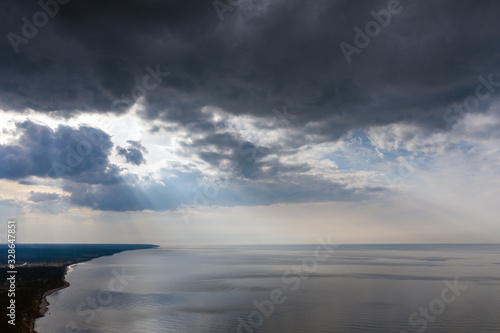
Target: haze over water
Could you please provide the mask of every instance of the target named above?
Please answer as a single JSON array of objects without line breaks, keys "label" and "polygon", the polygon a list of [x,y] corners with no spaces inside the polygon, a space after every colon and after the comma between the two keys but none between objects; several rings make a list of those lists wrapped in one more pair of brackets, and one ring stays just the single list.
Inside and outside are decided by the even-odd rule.
[{"label": "haze over water", "polygon": [[[318,245],[288,245],[284,246],[252,246],[169,249],[165,248],[124,252],[73,266],[66,277],[71,287],[59,291],[49,297],[49,312],[35,323],[38,333],[79,332],[91,333],[100,332],[338,332],[497,332],[500,325],[500,277],[500,245],[344,245],[318,250]],[[427,317],[418,311],[427,308]],[[408,322],[414,312],[413,323]]]}]

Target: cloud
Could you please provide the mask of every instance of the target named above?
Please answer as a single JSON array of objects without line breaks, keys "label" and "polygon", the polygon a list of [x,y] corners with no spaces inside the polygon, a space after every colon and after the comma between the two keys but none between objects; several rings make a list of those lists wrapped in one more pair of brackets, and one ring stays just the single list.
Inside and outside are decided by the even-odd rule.
[{"label": "cloud", "polygon": [[243,179],[229,180],[215,180],[197,178],[195,174],[177,172],[174,177],[167,177],[159,181],[132,184],[124,183],[92,186],[84,184],[73,184],[65,186],[65,190],[71,192],[70,202],[75,205],[89,207],[96,210],[111,211],[135,211],[152,210],[161,211],[174,210],[184,207],[217,206],[250,206],[283,203],[323,202],[334,201],[358,201],[376,197],[384,192],[384,188],[372,186],[349,188],[341,182],[336,182],[311,176],[290,177],[286,179],[262,182],[257,182]]},{"label": "cloud", "polygon": [[19,137],[13,144],[0,145],[0,178],[18,180],[31,176],[70,179],[76,182],[95,183],[115,183],[120,181],[118,167],[109,162],[108,156],[113,145],[108,134],[96,128],[85,126],[81,126],[77,129],[67,126],[60,125],[54,130],[47,126],[28,121],[16,123],[16,131]]},{"label": "cloud", "polygon": [[[0,177],[31,186],[36,178],[61,180],[63,190],[70,194],[62,197],[73,205],[113,211],[172,210],[198,202],[207,205],[253,205],[325,201],[357,201],[376,196],[388,189],[376,179],[406,158],[412,160],[426,153],[429,158],[456,148],[478,153],[471,146],[484,147],[481,157],[497,155],[484,141],[495,141],[498,131],[497,113],[491,110],[497,101],[500,72],[498,64],[500,24],[498,17],[500,3],[455,1],[423,2],[402,2],[403,9],[348,65],[338,45],[342,42],[353,43],[356,25],[362,28],[373,18],[370,12],[387,8],[387,0],[370,2],[276,0],[263,2],[248,1],[220,20],[211,1],[149,1],[125,0],[119,5],[92,0],[69,2],[15,54],[7,37],[0,41],[0,107],[10,114],[44,114],[54,121],[66,122],[86,115],[117,116],[129,112],[140,117],[155,140],[142,141],[143,132],[132,139],[122,137],[114,147],[112,131],[98,129],[101,124],[45,126],[30,120],[16,123],[12,141],[0,145]],[[7,0],[0,24],[0,32],[22,34],[22,16],[30,17],[41,8],[35,3]],[[481,78],[491,78],[489,87],[482,86],[491,96],[480,101],[476,115],[467,115],[451,126],[444,117],[448,108],[474,94]],[[206,181],[223,184],[215,197],[200,198],[198,191]],[[32,192],[30,201],[43,202],[52,198],[50,193]],[[161,142],[169,135],[170,145]]]},{"label": "cloud", "polygon": [[59,198],[59,194],[55,193],[51,193],[39,192],[31,191],[28,200],[34,202],[40,202],[51,201],[55,200]]},{"label": "cloud", "polygon": [[[498,64],[500,24],[497,17],[500,4],[495,2],[442,1],[438,2],[402,2],[403,12],[392,17],[390,24],[347,64],[339,47],[340,42],[353,43],[355,26],[362,27],[373,18],[369,12],[387,8],[387,1],[353,3],[349,1],[317,1],[310,3],[296,0],[288,1],[249,2],[226,14],[222,23],[210,1],[147,1],[125,0],[120,6],[94,1],[74,1],[60,6],[59,13],[15,54],[7,38],[1,41],[0,98],[2,108],[22,112],[27,108],[68,117],[82,112],[123,113],[126,109],[112,109],[113,102],[124,97],[140,100],[133,96],[145,82],[153,82],[148,68],[171,73],[153,89],[140,93],[144,107],[141,114],[145,118],[184,125],[193,121],[207,119],[201,108],[212,105],[233,114],[272,118],[272,109],[287,106],[298,116],[290,120],[290,126],[304,128],[305,133],[321,135],[322,140],[337,140],[352,129],[387,125],[402,120],[431,130],[442,125],[442,111],[475,90],[478,75],[493,75],[495,82],[500,79]],[[0,30],[5,35],[10,32],[21,34],[23,16],[30,17],[40,9],[37,4],[10,0],[4,5],[12,10],[4,12]]]},{"label": "cloud", "polygon": [[37,183],[29,180],[20,180],[18,183],[22,185],[37,185]]},{"label": "cloud", "polygon": [[139,165],[147,162],[146,161],[142,153],[147,153],[147,149],[139,142],[131,140],[126,141],[131,145],[125,148],[118,146],[117,151],[118,155],[124,156],[127,162],[135,165]]},{"label": "cloud", "polygon": [[[55,129],[32,121],[15,123],[14,136],[9,143],[0,146],[0,177],[31,186],[53,179],[61,179],[61,184],[46,184],[60,187],[67,195],[32,190],[28,198],[33,209],[53,214],[66,210],[68,205],[88,207],[95,210],[112,211],[174,210],[187,206],[228,206],[325,201],[344,201],[363,200],[384,190],[353,174],[351,179],[358,178],[359,184],[346,182],[348,175],[333,169],[320,171],[298,154],[295,160],[280,160],[279,137],[267,138],[260,144],[245,140],[228,122],[217,126],[218,130],[212,133],[202,131],[194,138],[186,138],[176,153],[190,156],[189,163],[170,164],[168,168],[138,174],[111,163],[110,159],[113,149],[112,137],[103,131],[87,126],[73,127],[59,124]],[[127,148],[117,147],[118,155],[124,155],[128,162],[138,165],[147,163],[142,154],[148,151],[143,144],[135,140],[127,140]],[[333,171],[337,173],[337,177],[325,176]],[[206,193],[206,186],[212,186],[211,194]],[[60,200],[60,205],[52,204]],[[134,155],[136,151],[141,155]]]},{"label": "cloud", "polygon": [[228,132],[209,134],[202,138],[194,140],[190,145],[185,145],[185,149],[193,150],[201,159],[217,169],[221,171],[227,170],[234,176],[240,176],[251,179],[261,178],[266,176],[262,170],[263,164],[262,159],[270,153],[270,149],[268,147],[257,145],[249,141],[243,140]]},{"label": "cloud", "polygon": [[187,203],[189,199],[193,194],[189,192],[196,186],[196,177],[194,173],[185,173],[172,170],[165,170],[170,175],[165,177],[160,181],[154,180],[143,180],[135,182],[129,180],[122,183],[93,186],[86,184],[77,184],[73,183],[65,185],[64,190],[71,193],[70,202],[75,205],[80,206],[89,207],[96,210],[111,211],[132,211],[155,210],[159,211],[174,210]]}]

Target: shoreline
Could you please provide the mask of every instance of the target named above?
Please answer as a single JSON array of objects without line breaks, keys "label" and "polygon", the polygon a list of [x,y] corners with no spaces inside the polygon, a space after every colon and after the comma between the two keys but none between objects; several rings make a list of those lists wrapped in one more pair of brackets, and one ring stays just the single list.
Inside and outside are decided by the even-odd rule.
[{"label": "shoreline", "polygon": [[[39,309],[39,313],[42,318],[48,310],[48,307],[50,304],[47,299],[47,297],[53,294],[58,291],[68,287],[70,286],[69,282],[66,281],[66,275],[68,271],[74,264],[72,264],[65,267],[65,272],[63,276],[63,286],[51,289],[43,293],[42,298],[40,302]],[[34,327],[34,323],[33,321],[33,325]]]},{"label": "shoreline", "polygon": [[112,256],[121,253],[129,251],[145,250],[147,249],[158,248],[159,246],[155,245],[149,248],[129,249],[116,252],[112,254],[107,254],[84,260],[71,263],[65,265],[64,273],[61,280],[63,284],[62,286],[45,291],[40,298],[38,298],[39,303],[38,306],[38,315],[35,317],[30,319],[31,322],[29,332],[32,333],[38,333],[35,329],[35,323],[38,318],[43,318],[49,309],[50,304],[46,298],[58,291],[66,288],[70,286],[69,282],[66,281],[66,276],[70,268],[73,266],[93,260],[101,257]]},{"label": "shoreline", "polygon": [[47,299],[47,297],[62,289],[66,288],[70,286],[69,282],[66,281],[66,275],[68,271],[75,263],[71,264],[67,264],[64,270],[64,275],[63,273],[62,280],[63,284],[62,286],[45,291],[39,299],[38,309],[38,313],[36,317],[31,319],[30,328],[30,333],[38,333],[35,329],[35,323],[37,319],[42,317],[46,314],[49,309],[48,307],[50,304]]}]

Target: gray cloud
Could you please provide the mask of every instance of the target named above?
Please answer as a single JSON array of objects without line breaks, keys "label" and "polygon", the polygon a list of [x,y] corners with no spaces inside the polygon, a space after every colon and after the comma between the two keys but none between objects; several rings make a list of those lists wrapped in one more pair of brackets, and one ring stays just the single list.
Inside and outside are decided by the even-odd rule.
[{"label": "gray cloud", "polygon": [[[66,209],[65,202],[98,210],[118,211],[173,210],[186,205],[220,205],[225,206],[270,204],[279,202],[336,201],[360,200],[376,193],[382,189],[347,189],[345,185],[306,175],[301,176],[294,173],[309,170],[306,165],[284,166],[276,160],[262,161],[273,149],[240,140],[230,133],[209,135],[184,146],[185,150],[193,152],[221,172],[228,172],[227,179],[217,179],[225,185],[216,185],[217,195],[211,196],[204,192],[206,185],[203,174],[197,169],[184,166],[163,170],[164,175],[158,180],[144,179],[132,174],[125,174],[116,166],[110,163],[109,158],[113,144],[108,134],[94,128],[82,126],[76,129],[68,126],[60,126],[55,129],[29,121],[16,124],[20,135],[13,144],[0,145],[0,178],[12,179],[31,186],[35,183],[25,179],[34,176],[42,178],[63,178],[63,189],[71,195],[62,197],[55,193],[30,192],[29,201],[46,204],[57,199],[64,201],[62,205],[51,207],[47,212],[53,213]],[[140,142],[129,140],[127,150],[148,151]],[[204,149],[214,147],[219,149],[211,154]],[[269,167],[269,172],[262,171],[264,166]],[[224,166],[221,161],[228,161],[230,165]],[[64,170],[59,175],[57,170]]]},{"label": "gray cloud", "polygon": [[174,210],[184,206],[241,206],[266,205],[280,203],[294,203],[340,201],[357,201],[371,198],[383,192],[383,188],[366,186],[362,188],[348,188],[343,184],[311,176],[291,176],[272,181],[260,182],[243,179],[237,179],[215,182],[202,180],[199,173],[194,172],[190,173],[168,170],[169,174],[175,173],[175,177],[169,177],[147,184],[138,184],[124,183],[105,185],[90,186],[86,184],[68,184],[63,188],[71,193],[70,202],[75,205],[89,207],[96,210],[111,211],[133,211],[154,210],[159,211]]},{"label": "gray cloud", "polygon": [[264,164],[261,160],[271,152],[270,148],[262,146],[257,146],[253,143],[249,141],[241,140],[231,133],[226,132],[215,134],[209,134],[201,139],[194,140],[190,145],[184,143],[184,149],[193,151],[197,155],[203,160],[220,171],[229,171],[235,177],[242,177],[250,179],[262,178],[266,176],[262,170]]},{"label": "gray cloud", "polygon": [[184,204],[188,204],[189,200],[194,194],[189,191],[196,186],[197,177],[200,173],[188,173],[171,170],[167,170],[171,177],[165,177],[162,181],[136,182],[127,181],[122,183],[93,186],[86,184],[69,183],[65,185],[64,190],[71,192],[70,202],[75,205],[89,207],[96,210],[113,211],[132,211],[155,210],[161,211],[170,210],[174,210]]},{"label": "gray cloud", "polygon": [[67,126],[58,125],[57,130],[29,121],[16,124],[20,136],[15,144],[0,145],[0,178],[18,180],[31,176],[70,179],[71,181],[97,184],[102,183],[115,183],[120,181],[118,167],[109,162],[108,156],[113,145],[108,134],[92,127],[82,126],[77,129]]},{"label": "gray cloud", "polygon": [[42,202],[55,200],[59,198],[59,195],[56,193],[51,193],[39,192],[31,191],[28,200],[34,202]]},{"label": "gray cloud", "polygon": [[[126,110],[113,102],[136,100],[138,88],[154,82],[155,88],[145,90],[139,114],[144,120],[155,121],[152,132],[168,127],[196,134],[192,141],[181,143],[183,150],[230,178],[230,186],[221,188],[218,197],[207,204],[229,205],[338,200],[359,200],[378,194],[383,188],[364,186],[354,189],[341,183],[308,175],[311,165],[300,163],[284,165],[277,156],[311,143],[306,137],[313,137],[318,141],[335,141],[350,131],[369,127],[404,122],[417,126],[426,133],[444,125],[443,114],[446,109],[474,93],[480,76],[492,74],[495,82],[500,82],[499,1],[477,1],[401,2],[404,10],[393,18],[348,65],[338,45],[342,42],[353,43],[355,25],[362,28],[373,18],[369,12],[387,8],[387,1],[321,1],[307,2],[296,0],[253,1],[238,7],[221,22],[210,1],[152,1],[124,0],[120,4],[73,0],[59,7],[59,12],[15,53],[8,38],[0,39],[0,108],[19,113],[30,109],[57,117],[69,118],[81,113],[122,113]],[[86,126],[75,128],[60,126],[55,130],[27,121],[16,125],[20,135],[15,143],[0,145],[0,178],[32,184],[28,177],[62,178],[71,204],[103,210],[168,210],[193,203],[202,173],[193,166],[169,169],[171,176],[154,181],[134,178],[130,174],[125,182],[123,171],[108,160],[113,148],[111,137],[101,130]],[[272,109],[287,107],[296,116],[287,120],[292,130],[279,147],[270,147],[240,139],[224,120],[214,121],[207,112],[200,112],[203,106],[219,107],[229,114],[254,116],[262,129],[274,126]],[[2,3],[0,30],[4,37],[11,32],[22,35],[24,16],[30,19],[40,8],[36,2],[7,0]],[[140,142],[129,140],[126,147],[116,147],[118,154],[134,165],[145,164],[147,150]],[[50,198],[49,194],[33,193],[30,199],[41,202]],[[478,111],[484,111],[495,99],[481,101]]]},{"label": "gray cloud", "polygon": [[[390,24],[347,64],[339,47],[340,42],[353,43],[355,26],[362,27],[373,18],[369,11],[387,9],[387,1],[364,2],[338,1],[287,1],[253,2],[239,7],[220,21],[210,1],[126,1],[119,4],[75,0],[60,6],[59,13],[15,54],[7,38],[1,41],[0,97],[2,108],[21,111],[28,108],[43,112],[56,111],[65,116],[81,112],[124,112],[111,109],[111,104],[123,95],[131,95],[134,87],[142,84],[148,66],[171,72],[159,86],[146,94],[144,117],[183,124],[206,117],[199,112],[200,107],[208,105],[220,107],[231,113],[271,117],[271,108],[286,105],[294,108],[299,116],[290,121],[293,126],[311,125],[305,131],[324,135],[328,140],[335,140],[350,129],[402,121],[411,122],[431,129],[442,125],[443,109],[466,96],[475,88],[477,76],[498,73],[500,4],[495,1],[478,1],[402,2],[403,12],[392,17]],[[31,17],[40,8],[34,3],[7,0],[0,29],[5,36],[8,32],[21,33],[21,16]]]},{"label": "gray cloud", "polygon": [[127,147],[122,147],[118,146],[117,151],[118,155],[124,156],[127,162],[135,165],[139,165],[146,162],[145,157],[144,159],[143,153],[147,153],[147,149],[139,142],[131,140],[126,141],[131,146]]}]

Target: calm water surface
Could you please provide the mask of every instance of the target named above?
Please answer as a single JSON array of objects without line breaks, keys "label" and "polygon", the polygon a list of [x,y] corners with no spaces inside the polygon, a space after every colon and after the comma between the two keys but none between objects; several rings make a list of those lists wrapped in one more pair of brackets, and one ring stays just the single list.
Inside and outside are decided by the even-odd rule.
[{"label": "calm water surface", "polygon": [[319,249],[317,245],[302,246],[252,246],[179,249],[157,249],[130,251],[76,265],[66,275],[71,286],[56,293],[49,297],[49,312],[35,323],[38,333],[74,332],[125,332],[129,333],[166,332],[367,332],[375,333],[402,332],[500,332],[500,245],[343,245],[339,247]]}]

